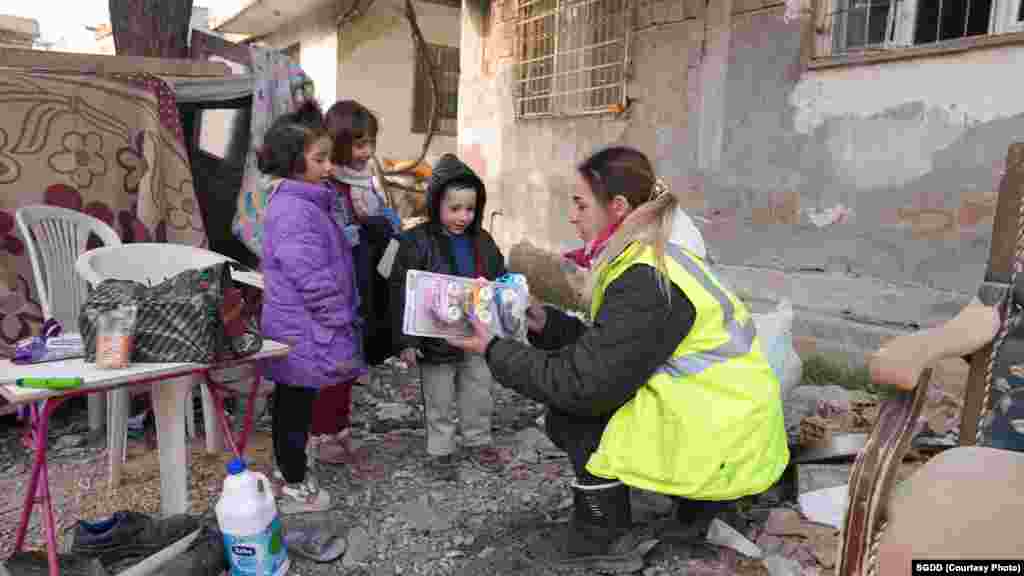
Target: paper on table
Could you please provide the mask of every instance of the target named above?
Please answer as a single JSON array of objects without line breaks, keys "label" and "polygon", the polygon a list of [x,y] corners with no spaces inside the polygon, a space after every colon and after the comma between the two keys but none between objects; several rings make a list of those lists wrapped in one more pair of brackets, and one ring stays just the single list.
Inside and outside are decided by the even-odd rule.
[{"label": "paper on table", "polygon": [[798,500],[801,511],[808,520],[815,522],[832,526],[841,530],[848,505],[848,484],[839,486],[807,492],[799,495]]},{"label": "paper on table", "polygon": [[252,286],[260,289],[264,289],[263,275],[259,272],[243,271],[233,271],[231,273],[232,279],[238,282]]}]

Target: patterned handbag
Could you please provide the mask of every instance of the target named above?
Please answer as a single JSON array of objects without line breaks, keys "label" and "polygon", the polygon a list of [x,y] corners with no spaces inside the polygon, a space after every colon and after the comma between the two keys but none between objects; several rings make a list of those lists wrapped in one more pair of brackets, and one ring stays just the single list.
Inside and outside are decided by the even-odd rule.
[{"label": "patterned handbag", "polygon": [[234,284],[230,272],[235,263],[225,262],[203,268],[186,270],[152,287],[138,282],[114,279],[103,281],[92,290],[80,313],[79,327],[85,347],[86,361],[94,363],[96,356],[97,326],[100,315],[124,305],[133,305],[137,307],[132,362],[190,362],[209,363],[247,356],[262,349],[262,338],[251,306],[247,306],[241,289]]}]

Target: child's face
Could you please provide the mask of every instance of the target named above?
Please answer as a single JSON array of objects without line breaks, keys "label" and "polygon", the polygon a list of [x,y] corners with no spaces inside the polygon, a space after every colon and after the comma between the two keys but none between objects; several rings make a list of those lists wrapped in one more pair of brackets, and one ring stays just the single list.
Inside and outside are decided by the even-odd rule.
[{"label": "child's face", "polygon": [[330,139],[325,137],[318,140],[308,147],[304,156],[306,171],[302,176],[302,180],[311,183],[319,183],[328,177],[331,168],[331,164],[329,158],[331,143]]},{"label": "child's face", "polygon": [[364,137],[354,141],[352,148],[352,160],[349,166],[356,170],[363,170],[370,158],[374,155],[376,144],[375,138],[369,137]]},{"label": "child's face", "polygon": [[477,195],[475,190],[471,188],[450,188],[445,190],[440,209],[440,217],[441,223],[450,234],[457,235],[464,233],[474,219],[476,212],[476,205]]}]

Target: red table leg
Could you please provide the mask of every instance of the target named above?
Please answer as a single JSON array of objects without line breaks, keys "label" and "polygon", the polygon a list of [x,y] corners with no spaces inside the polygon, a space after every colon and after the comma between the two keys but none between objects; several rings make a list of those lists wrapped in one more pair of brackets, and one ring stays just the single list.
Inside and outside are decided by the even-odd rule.
[{"label": "red table leg", "polygon": [[224,407],[222,391],[220,385],[211,378],[208,371],[205,376],[209,393],[214,403],[215,409],[217,413],[217,417],[223,432],[226,442],[236,458],[241,458],[241,454],[235,441],[231,424],[228,418]]},{"label": "red table leg", "polygon": [[258,364],[254,366],[254,375],[251,390],[248,399],[243,424],[243,428],[238,443],[240,453],[244,453],[254,422],[255,401],[260,388],[262,372],[261,368]]},{"label": "red table leg", "polygon": [[236,458],[242,459],[253,424],[256,396],[259,391],[261,380],[261,370],[259,366],[254,366],[254,377],[250,393],[247,399],[245,414],[243,421],[243,428],[236,441],[233,427],[228,419],[223,403],[223,387],[211,377],[209,371],[204,374],[211,397],[214,402],[218,420],[224,432],[225,438]]},{"label": "red table leg", "polygon": [[51,398],[44,401],[42,411],[35,402],[30,407],[31,418],[30,422],[35,440],[35,456],[19,525],[17,530],[14,551],[18,552],[22,549],[32,511],[36,503],[41,504],[44,525],[46,530],[49,571],[51,576],[59,576],[55,522],[53,515],[49,489],[46,456],[47,450],[49,417],[64,400],[59,398]]}]

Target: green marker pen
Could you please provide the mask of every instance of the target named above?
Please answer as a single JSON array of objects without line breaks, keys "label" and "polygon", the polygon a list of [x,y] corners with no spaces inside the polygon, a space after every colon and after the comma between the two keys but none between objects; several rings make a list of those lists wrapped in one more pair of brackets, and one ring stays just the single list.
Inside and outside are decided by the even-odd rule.
[{"label": "green marker pen", "polygon": [[21,378],[16,381],[17,387],[40,389],[61,390],[77,388],[84,384],[84,380],[80,377],[68,377],[64,378]]}]

